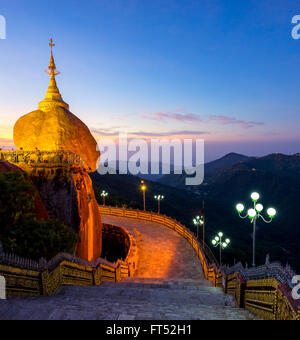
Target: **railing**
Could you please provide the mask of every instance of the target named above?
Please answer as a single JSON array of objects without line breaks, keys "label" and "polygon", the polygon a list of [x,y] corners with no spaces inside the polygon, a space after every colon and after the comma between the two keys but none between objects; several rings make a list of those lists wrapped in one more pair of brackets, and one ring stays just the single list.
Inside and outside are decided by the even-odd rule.
[{"label": "railing", "polygon": [[84,166],[84,163],[81,157],[76,154],[72,152],[64,151],[41,151],[37,150],[33,151],[22,151],[24,150],[16,151],[10,151],[0,150],[0,160],[9,162],[14,164],[27,165],[69,165]]},{"label": "railing", "polygon": [[275,278],[259,280],[245,280],[241,274],[237,273],[227,276],[223,272],[216,275],[216,287],[222,287],[225,293],[233,295],[236,299],[238,307],[244,308],[266,320],[300,320],[300,304],[292,298],[290,287],[282,284]]},{"label": "railing", "polygon": [[139,220],[155,222],[165,226],[175,231],[183,237],[188,241],[195,251],[201,263],[206,279],[214,282],[214,271],[216,267],[215,262],[210,262],[215,260],[214,256],[207,245],[204,249],[201,242],[199,243],[194,234],[186,227],[177,221],[169,217],[155,213],[142,211],[138,210],[121,208],[99,206],[99,210],[101,215],[109,215],[137,219]]},{"label": "railing", "polygon": [[[214,286],[222,288],[225,293],[233,295],[235,297],[238,307],[246,309],[264,319],[271,320],[300,320],[300,304],[292,298],[292,290],[286,277],[293,274],[290,268],[283,269],[278,263],[270,264],[253,269],[246,270],[239,264],[231,270],[227,268],[219,268],[217,262],[212,263],[213,255],[209,255],[211,252],[203,248],[196,239],[194,234],[183,225],[169,217],[154,213],[122,208],[105,207],[99,206],[100,214],[124,217],[155,222],[163,225],[175,231],[188,240],[196,252],[200,260],[206,279],[212,282]],[[261,279],[264,275],[266,279]]]},{"label": "railing", "polygon": [[292,284],[292,278],[295,274],[289,266],[284,267],[278,262],[271,263],[267,260],[265,265],[249,269],[243,267],[240,263],[231,268],[222,268],[216,275],[217,286],[222,287],[225,293],[234,295],[237,301],[238,306],[248,310],[264,319],[271,320],[300,320],[300,302],[293,299],[292,294],[293,285]]},{"label": "railing", "polygon": [[130,276],[130,269],[127,261],[118,261],[114,264],[100,258],[96,261],[89,262],[68,254],[59,254],[49,262],[42,260],[36,262],[18,257],[14,255],[1,254],[0,259],[0,275],[5,277],[6,285],[6,293],[7,297],[25,296],[52,295],[65,285],[71,285],[90,286],[95,285],[99,286],[103,282],[117,282],[122,280],[122,278]]}]

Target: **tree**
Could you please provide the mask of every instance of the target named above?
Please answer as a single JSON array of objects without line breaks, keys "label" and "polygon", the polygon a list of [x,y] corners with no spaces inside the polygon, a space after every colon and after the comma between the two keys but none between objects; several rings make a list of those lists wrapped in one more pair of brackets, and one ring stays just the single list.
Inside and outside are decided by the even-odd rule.
[{"label": "tree", "polygon": [[77,237],[74,231],[69,227],[62,224],[57,220],[50,219],[46,221],[36,219],[34,212],[35,206],[35,199],[37,191],[29,181],[26,173],[10,172],[5,173],[0,173],[0,239],[4,247],[4,251],[37,260],[42,257],[49,259],[60,252],[64,252],[73,253],[76,243]]}]

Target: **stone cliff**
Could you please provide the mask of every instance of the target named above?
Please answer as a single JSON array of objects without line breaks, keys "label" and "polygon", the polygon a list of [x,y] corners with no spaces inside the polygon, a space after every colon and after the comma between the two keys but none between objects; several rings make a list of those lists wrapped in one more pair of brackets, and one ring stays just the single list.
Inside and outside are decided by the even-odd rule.
[{"label": "stone cliff", "polygon": [[89,260],[95,260],[101,256],[102,248],[102,224],[98,204],[95,198],[92,182],[88,174],[80,169],[78,169],[71,174],[76,187],[78,210],[80,220],[79,233],[79,240],[77,246],[77,255],[82,258]]},{"label": "stone cliff", "polygon": [[29,175],[32,181],[39,191],[43,201],[51,218],[57,218],[63,223],[70,226],[78,233],[79,237],[78,243],[76,249],[76,255],[87,260],[95,260],[101,255],[102,245],[102,224],[97,202],[95,198],[91,179],[88,174],[83,168],[59,166],[53,167],[42,164],[38,166],[24,165],[22,167]]}]

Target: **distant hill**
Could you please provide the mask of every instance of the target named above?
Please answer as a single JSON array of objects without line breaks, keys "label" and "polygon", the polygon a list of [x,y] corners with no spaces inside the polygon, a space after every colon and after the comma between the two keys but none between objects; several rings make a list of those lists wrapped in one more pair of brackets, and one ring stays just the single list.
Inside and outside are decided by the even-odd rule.
[{"label": "distant hill", "polygon": [[[278,214],[271,224],[265,224],[261,220],[258,224],[257,239],[257,255],[258,263],[263,263],[268,252],[273,260],[279,260],[284,264],[288,261],[296,270],[300,270],[300,258],[299,254],[300,238],[300,154],[290,156],[279,154],[274,154],[257,158],[234,154],[229,154],[219,160],[206,164],[207,172],[204,184],[196,187],[187,187],[183,185],[184,179],[177,181],[178,187],[169,186],[160,182],[147,182],[147,208],[156,212],[157,206],[152,196],[158,193],[165,194],[166,198],[162,205],[163,212],[179,220],[193,230],[192,220],[200,211],[203,199],[205,200],[206,214],[206,229],[208,242],[217,232],[222,231],[232,239],[232,244],[224,253],[224,260],[231,264],[236,260],[251,263],[252,245],[252,227],[249,220],[241,220],[235,210],[236,203],[243,202],[249,209],[252,204],[250,197],[251,192],[258,191],[261,195],[261,200],[266,209],[271,206],[277,208]],[[109,191],[114,199],[110,204],[119,205],[125,204],[130,207],[142,208],[142,197],[139,188],[139,178],[132,176],[100,176],[94,173],[92,177],[95,187]]]},{"label": "distant hill", "polygon": [[[208,163],[204,165],[205,173],[205,182],[218,171],[229,167],[235,164],[246,161],[250,159],[250,157],[243,155],[235,153],[230,153],[221,158],[214,161]],[[176,175],[172,174],[170,175],[166,175],[156,181],[160,182],[159,183],[183,189],[186,188],[185,181],[187,176],[184,172],[182,175]]]}]

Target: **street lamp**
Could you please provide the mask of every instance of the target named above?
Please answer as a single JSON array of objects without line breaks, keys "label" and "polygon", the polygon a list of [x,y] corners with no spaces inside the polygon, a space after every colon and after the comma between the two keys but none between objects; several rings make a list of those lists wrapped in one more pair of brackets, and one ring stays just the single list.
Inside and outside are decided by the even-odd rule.
[{"label": "street lamp", "polygon": [[160,214],[160,203],[165,197],[162,195],[158,195],[154,196],[155,200],[157,200],[158,204],[158,214]]},{"label": "street lamp", "polygon": [[220,247],[220,266],[222,266],[222,249],[226,249],[229,245],[231,241],[227,238],[224,242],[223,239],[224,235],[221,231],[220,233],[219,231],[218,236],[216,236],[212,241],[212,243],[214,247]]},{"label": "street lamp", "polygon": [[269,217],[269,221],[265,218],[261,214],[264,209],[263,205],[260,203],[258,203],[260,196],[256,191],[251,194],[251,198],[253,202],[253,208],[252,208],[248,210],[246,215],[242,217],[242,214],[245,209],[244,205],[240,203],[236,205],[236,210],[238,211],[239,215],[242,219],[249,218],[251,223],[253,223],[253,262],[252,264],[254,268],[256,265],[256,257],[255,253],[256,249],[256,227],[257,221],[260,217],[265,223],[271,223],[277,212],[274,208],[271,208],[267,209],[267,213]]},{"label": "street lamp", "polygon": [[144,207],[144,211],[146,211],[146,192],[147,188],[143,180],[141,182],[141,189],[143,193],[143,199]]},{"label": "street lamp", "polygon": [[105,200],[108,195],[108,193],[107,192],[103,190],[101,194],[101,195],[103,198],[103,206],[105,206]]},{"label": "street lamp", "polygon": [[[199,226],[204,226],[204,221],[203,216],[199,217],[201,216],[197,216],[197,217],[193,219],[194,226],[195,224],[197,228],[197,240],[199,240]],[[203,244],[204,242],[204,233],[203,234]],[[204,228],[203,231],[204,232]]]}]

